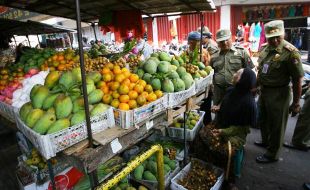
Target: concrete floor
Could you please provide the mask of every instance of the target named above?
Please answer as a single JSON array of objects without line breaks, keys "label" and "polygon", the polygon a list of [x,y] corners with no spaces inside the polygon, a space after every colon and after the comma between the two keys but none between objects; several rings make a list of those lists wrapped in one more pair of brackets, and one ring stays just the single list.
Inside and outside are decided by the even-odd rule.
[{"label": "concrete floor", "polygon": [[[254,140],[260,140],[260,130],[256,129],[251,129],[251,133],[247,136],[247,142],[245,150],[245,157],[244,164],[242,170],[242,174],[241,178],[237,180],[237,185],[240,190],[302,190],[302,184],[305,182],[310,182],[310,151],[306,152],[284,148],[282,150],[280,161],[275,163],[267,164],[257,164],[255,161],[256,156],[261,153],[264,153],[264,149],[254,145]],[[297,119],[297,117],[290,117],[288,123],[285,136],[285,141],[290,141],[294,130]]]}]

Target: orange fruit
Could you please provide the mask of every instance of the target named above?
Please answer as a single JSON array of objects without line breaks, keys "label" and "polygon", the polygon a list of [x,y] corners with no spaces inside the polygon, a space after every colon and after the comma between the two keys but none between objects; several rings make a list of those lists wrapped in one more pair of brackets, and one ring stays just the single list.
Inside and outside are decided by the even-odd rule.
[{"label": "orange fruit", "polygon": [[108,86],[104,86],[100,89],[102,90],[104,94],[108,94],[109,92],[109,87]]},{"label": "orange fruit", "polygon": [[[122,73],[126,78],[130,77],[131,74],[130,71],[123,71]],[[123,69],[124,69],[124,68],[123,67]]]},{"label": "orange fruit", "polygon": [[163,96],[163,92],[160,90],[156,90],[154,93],[156,94],[157,98],[159,98]]},{"label": "orange fruit", "polygon": [[151,85],[147,84],[144,89],[145,91],[149,93],[153,92],[153,89]]},{"label": "orange fruit", "polygon": [[101,70],[103,71],[101,72],[103,75],[111,72],[109,68],[105,67]]},{"label": "orange fruit", "polygon": [[126,103],[120,103],[118,107],[118,109],[126,111],[130,109],[129,105]]},{"label": "orange fruit", "polygon": [[122,95],[124,95],[128,94],[129,90],[129,87],[126,85],[122,85],[124,84],[120,85],[120,87],[118,89],[118,93]]},{"label": "orange fruit", "polygon": [[113,91],[112,93],[112,97],[115,99],[117,99],[121,96],[120,95],[117,91]]},{"label": "orange fruit", "polygon": [[138,93],[136,91],[132,90],[131,91],[130,90],[128,94],[131,100],[133,100],[137,98],[138,97]]},{"label": "orange fruit", "polygon": [[113,71],[114,74],[121,74],[122,72],[119,66],[114,66]]},{"label": "orange fruit", "polygon": [[129,86],[131,83],[129,79],[127,78],[124,80],[123,80],[122,84],[125,85],[127,85],[129,88]]},{"label": "orange fruit", "polygon": [[59,55],[58,57],[58,61],[63,61],[64,60],[64,56],[63,55]]},{"label": "orange fruit", "polygon": [[54,61],[58,60],[58,56],[56,55],[55,54],[52,58],[53,62]]},{"label": "orange fruit", "polygon": [[111,70],[115,67],[114,66],[112,63],[108,63],[106,66]]},{"label": "orange fruit", "polygon": [[121,69],[122,72],[125,72],[130,71],[128,69],[124,67],[124,68]]},{"label": "orange fruit", "polygon": [[66,66],[62,64],[61,64],[57,66],[57,70],[62,71],[64,71],[66,68]]},{"label": "orange fruit", "polygon": [[139,80],[138,83],[139,84],[143,86],[144,88],[147,84],[146,81],[142,80]]},{"label": "orange fruit", "polygon": [[143,92],[144,88],[142,85],[138,84],[136,84],[134,88],[135,91],[140,94],[141,93]]},{"label": "orange fruit", "polygon": [[140,95],[145,97],[146,99],[148,97],[149,93],[145,91],[143,91]]},{"label": "orange fruit", "polygon": [[146,102],[146,98],[143,96],[138,96],[138,98],[136,100],[139,106],[141,106],[145,104]]},{"label": "orange fruit", "polygon": [[111,95],[107,94],[105,94],[102,99],[103,103],[108,104],[110,104],[112,102],[113,98]]},{"label": "orange fruit", "polygon": [[150,102],[154,101],[158,98],[157,97],[155,93],[151,93],[147,96],[147,100]]},{"label": "orange fruit", "polygon": [[114,107],[114,108],[118,108],[120,104],[119,100],[117,99],[113,99],[110,105]]},{"label": "orange fruit", "polygon": [[130,99],[128,95],[121,95],[119,98],[119,99],[121,103],[125,103],[129,102]]},{"label": "orange fruit", "polygon": [[116,74],[115,78],[115,82],[116,81],[120,83],[125,79],[125,76],[122,74]]},{"label": "orange fruit", "polygon": [[129,89],[132,90],[133,90],[136,84],[134,83],[130,83],[129,85]]},{"label": "orange fruit", "polygon": [[133,83],[137,82],[139,80],[139,76],[136,74],[131,74],[129,77],[130,81]]},{"label": "orange fruit", "polygon": [[103,77],[103,81],[108,82],[112,80],[112,74],[110,73],[106,73],[108,74],[105,74],[101,77]]},{"label": "orange fruit", "polygon": [[120,83],[116,81],[114,82],[112,82],[110,86],[110,89],[114,91],[115,91],[120,87]]},{"label": "orange fruit", "polygon": [[137,108],[137,104],[136,100],[129,100],[128,104],[130,109],[134,109]]}]

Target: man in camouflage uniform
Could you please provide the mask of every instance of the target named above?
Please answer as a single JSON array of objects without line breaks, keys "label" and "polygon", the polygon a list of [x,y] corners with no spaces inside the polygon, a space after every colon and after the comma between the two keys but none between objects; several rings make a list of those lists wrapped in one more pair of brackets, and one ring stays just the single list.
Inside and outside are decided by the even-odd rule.
[{"label": "man in camouflage uniform", "polygon": [[[258,84],[261,90],[261,93],[259,98],[260,110],[259,124],[261,128],[262,142],[255,142],[256,145],[262,146],[267,148],[267,153],[260,155],[255,159],[259,163],[268,163],[278,161],[280,150],[282,146],[284,136],[289,112],[292,112],[292,115],[296,115],[300,110],[299,100],[301,95],[303,71],[299,52],[293,45],[284,40],[284,25],[283,21],[277,20],[265,24],[265,32],[268,44],[263,47],[260,53],[258,61],[259,65],[258,70]],[[291,87],[288,86],[291,81],[293,85],[293,104],[289,105],[291,99],[290,94]]]},{"label": "man in camouflage uniform", "polygon": [[230,30],[222,29],[216,32],[216,40],[218,44],[220,51],[212,58],[210,63],[214,70],[214,78],[213,82],[214,86],[213,106],[212,111],[216,111],[219,107],[228,87],[232,86],[232,80],[233,76],[239,69],[248,67],[251,68],[255,68],[249,55],[246,50],[242,47],[232,45],[231,32]]},{"label": "man in camouflage uniform", "polygon": [[[207,50],[211,56],[212,59],[213,55],[216,55],[219,51],[219,49],[217,44],[212,38],[212,33],[210,32],[208,27],[207,26],[203,27],[202,36],[203,41],[202,42],[203,48]],[[200,34],[201,32],[201,27],[200,26],[197,30]]]}]

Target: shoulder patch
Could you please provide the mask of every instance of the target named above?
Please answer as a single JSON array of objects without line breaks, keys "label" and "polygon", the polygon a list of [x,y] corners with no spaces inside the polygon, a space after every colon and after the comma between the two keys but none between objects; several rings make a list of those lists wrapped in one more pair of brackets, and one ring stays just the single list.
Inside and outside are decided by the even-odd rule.
[{"label": "shoulder patch", "polygon": [[286,45],[283,47],[291,52],[293,51],[297,51],[299,50],[295,47],[291,45]]}]

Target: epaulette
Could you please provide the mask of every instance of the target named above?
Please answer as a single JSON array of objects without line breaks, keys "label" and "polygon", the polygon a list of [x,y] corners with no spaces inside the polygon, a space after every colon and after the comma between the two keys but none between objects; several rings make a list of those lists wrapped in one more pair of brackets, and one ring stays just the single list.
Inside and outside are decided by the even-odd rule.
[{"label": "epaulette", "polygon": [[288,44],[289,45],[286,45],[283,47],[291,52],[294,51],[298,51],[298,49],[297,48],[293,46]]}]

